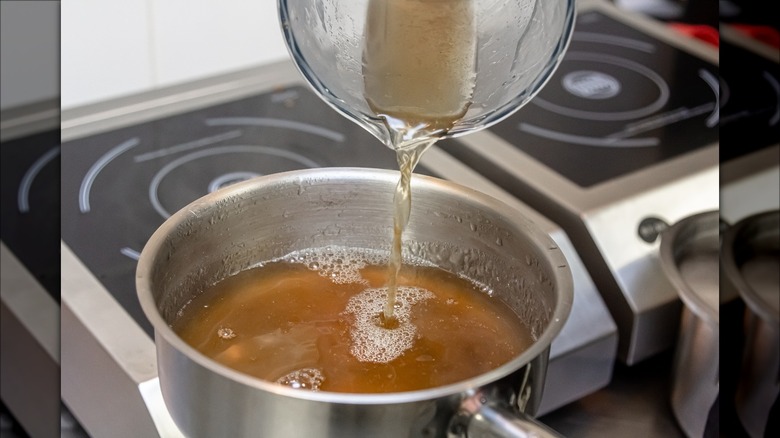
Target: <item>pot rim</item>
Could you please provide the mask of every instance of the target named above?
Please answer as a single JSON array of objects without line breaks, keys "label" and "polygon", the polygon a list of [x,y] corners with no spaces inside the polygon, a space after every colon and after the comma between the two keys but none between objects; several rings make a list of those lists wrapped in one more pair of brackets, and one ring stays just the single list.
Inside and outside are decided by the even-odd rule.
[{"label": "pot rim", "polygon": [[720,220],[719,211],[714,210],[694,214],[679,221],[663,231],[659,248],[659,255],[662,268],[683,302],[696,316],[715,327],[719,327],[719,308],[713,309],[681,276],[675,255],[675,244],[682,232],[692,226],[709,227],[707,231],[714,230],[720,232]]},{"label": "pot rim", "polygon": [[[763,320],[774,324],[775,328],[780,321],[780,315],[764,304],[762,299],[745,280],[740,271],[735,255],[737,240],[747,228],[758,224],[770,222],[774,224],[780,224],[780,210],[770,210],[751,215],[740,220],[726,231],[723,239],[721,255],[721,267],[725,275],[737,289],[740,296],[750,309]],[[780,225],[774,228],[767,228],[767,231],[775,233],[773,238],[780,238]]]},{"label": "pot rim", "polygon": [[234,198],[241,199],[240,195],[264,187],[294,184],[300,185],[305,181],[317,181],[338,180],[347,183],[351,180],[380,180],[393,187],[398,183],[399,171],[350,167],[331,167],[288,171],[256,177],[224,188],[199,198],[173,214],[154,232],[141,252],[136,271],[136,283],[137,293],[142,309],[154,328],[156,337],[161,337],[177,350],[207,369],[241,384],[278,395],[306,400],[333,403],[367,405],[417,402],[445,397],[474,390],[509,375],[545,352],[562,328],[570,312],[573,299],[573,281],[567,261],[557,244],[519,211],[486,194],[452,182],[423,175],[413,174],[412,187],[425,187],[453,198],[466,198],[478,201],[484,209],[523,223],[517,226],[541,250],[546,251],[556,291],[557,300],[547,327],[530,347],[508,362],[490,371],[466,380],[439,387],[413,391],[389,393],[349,393],[322,391],[309,391],[291,388],[245,374],[212,360],[181,340],[165,321],[156,306],[149,283],[150,276],[155,260],[168,236],[182,224],[218,201]]}]

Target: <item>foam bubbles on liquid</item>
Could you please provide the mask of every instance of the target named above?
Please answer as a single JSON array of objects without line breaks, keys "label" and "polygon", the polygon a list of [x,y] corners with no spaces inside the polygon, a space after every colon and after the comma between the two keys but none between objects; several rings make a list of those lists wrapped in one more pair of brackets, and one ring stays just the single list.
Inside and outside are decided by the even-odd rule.
[{"label": "foam bubbles on liquid", "polygon": [[237,336],[233,330],[229,328],[224,327],[217,330],[217,334],[220,338],[228,340],[229,339],[235,338]]},{"label": "foam bubbles on liquid", "polygon": [[366,280],[361,277],[360,270],[368,265],[383,264],[387,262],[387,256],[380,251],[334,246],[311,249],[295,252],[287,255],[286,259],[292,262],[304,264],[310,269],[329,279],[336,284],[346,284],[353,283],[366,284]]},{"label": "foam bubbles on liquid", "polygon": [[295,389],[304,389],[314,391],[318,391],[321,387],[325,379],[322,371],[316,368],[304,368],[302,369],[296,370],[278,379],[276,383],[294,388]]},{"label": "foam bubbles on liquid", "polygon": [[[418,302],[435,297],[430,291],[416,287],[400,286],[397,291],[394,315],[394,323],[391,328],[383,327],[379,319],[387,300],[388,288],[368,288],[350,299],[344,313],[354,315],[355,321],[351,331],[352,344],[350,353],[361,362],[385,363],[394,360],[413,346],[416,336],[416,328],[410,321],[411,307]],[[368,285],[368,281],[359,274],[366,266],[387,264],[389,260],[388,251],[350,247],[328,246],[320,248],[314,248],[293,252],[283,257],[286,262],[303,264],[313,271],[337,284],[359,284]],[[426,267],[431,263],[423,260],[414,260],[415,264]]]},{"label": "foam bubbles on liquid", "polygon": [[384,363],[394,360],[413,346],[416,335],[416,328],[410,320],[412,306],[417,303],[434,297],[433,293],[425,289],[416,287],[400,286],[397,291],[394,315],[397,324],[392,328],[386,328],[382,326],[379,319],[384,309],[388,288],[369,288],[349,299],[345,313],[353,315],[355,320],[351,333],[352,342],[351,352],[354,357],[363,362]]}]

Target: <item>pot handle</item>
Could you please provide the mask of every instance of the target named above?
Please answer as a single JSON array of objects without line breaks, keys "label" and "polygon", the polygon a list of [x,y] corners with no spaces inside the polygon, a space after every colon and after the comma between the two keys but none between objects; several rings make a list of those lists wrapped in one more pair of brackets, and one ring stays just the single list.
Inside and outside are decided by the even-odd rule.
[{"label": "pot handle", "polygon": [[487,438],[489,437],[498,438],[562,438],[563,436],[554,430],[523,413],[503,406],[487,403],[484,398],[471,397],[463,401],[457,422],[451,431],[450,437]]}]

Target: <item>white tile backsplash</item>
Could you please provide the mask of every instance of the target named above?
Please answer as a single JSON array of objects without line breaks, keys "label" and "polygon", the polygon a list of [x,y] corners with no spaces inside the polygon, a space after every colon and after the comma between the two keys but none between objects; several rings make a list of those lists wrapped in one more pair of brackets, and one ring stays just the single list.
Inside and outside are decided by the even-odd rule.
[{"label": "white tile backsplash", "polygon": [[61,106],[64,108],[149,89],[154,85],[150,50],[151,46],[148,5],[146,1],[69,0],[61,2]]},{"label": "white tile backsplash", "polygon": [[287,58],[288,54],[282,39],[275,0],[137,0],[131,1],[70,0],[61,2],[61,72],[62,108],[69,108],[126,94],[130,94]]},{"label": "white tile backsplash", "polygon": [[202,77],[239,69],[252,65],[282,59],[288,56],[284,45],[276,11],[276,1],[270,0],[194,1],[186,0],[152,1],[152,17],[155,42],[153,46],[155,63],[156,80],[160,86],[189,80],[194,77]]}]

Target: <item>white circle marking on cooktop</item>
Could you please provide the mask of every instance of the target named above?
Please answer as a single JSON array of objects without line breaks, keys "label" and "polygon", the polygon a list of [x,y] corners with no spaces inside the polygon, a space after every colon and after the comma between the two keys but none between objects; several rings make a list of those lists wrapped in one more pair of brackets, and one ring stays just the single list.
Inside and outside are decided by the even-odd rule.
[{"label": "white circle marking on cooktop", "polygon": [[574,95],[582,98],[598,100],[611,98],[619,94],[621,90],[621,84],[617,79],[610,75],[602,72],[587,70],[580,70],[566,74],[562,81],[563,86],[565,90]]}]

